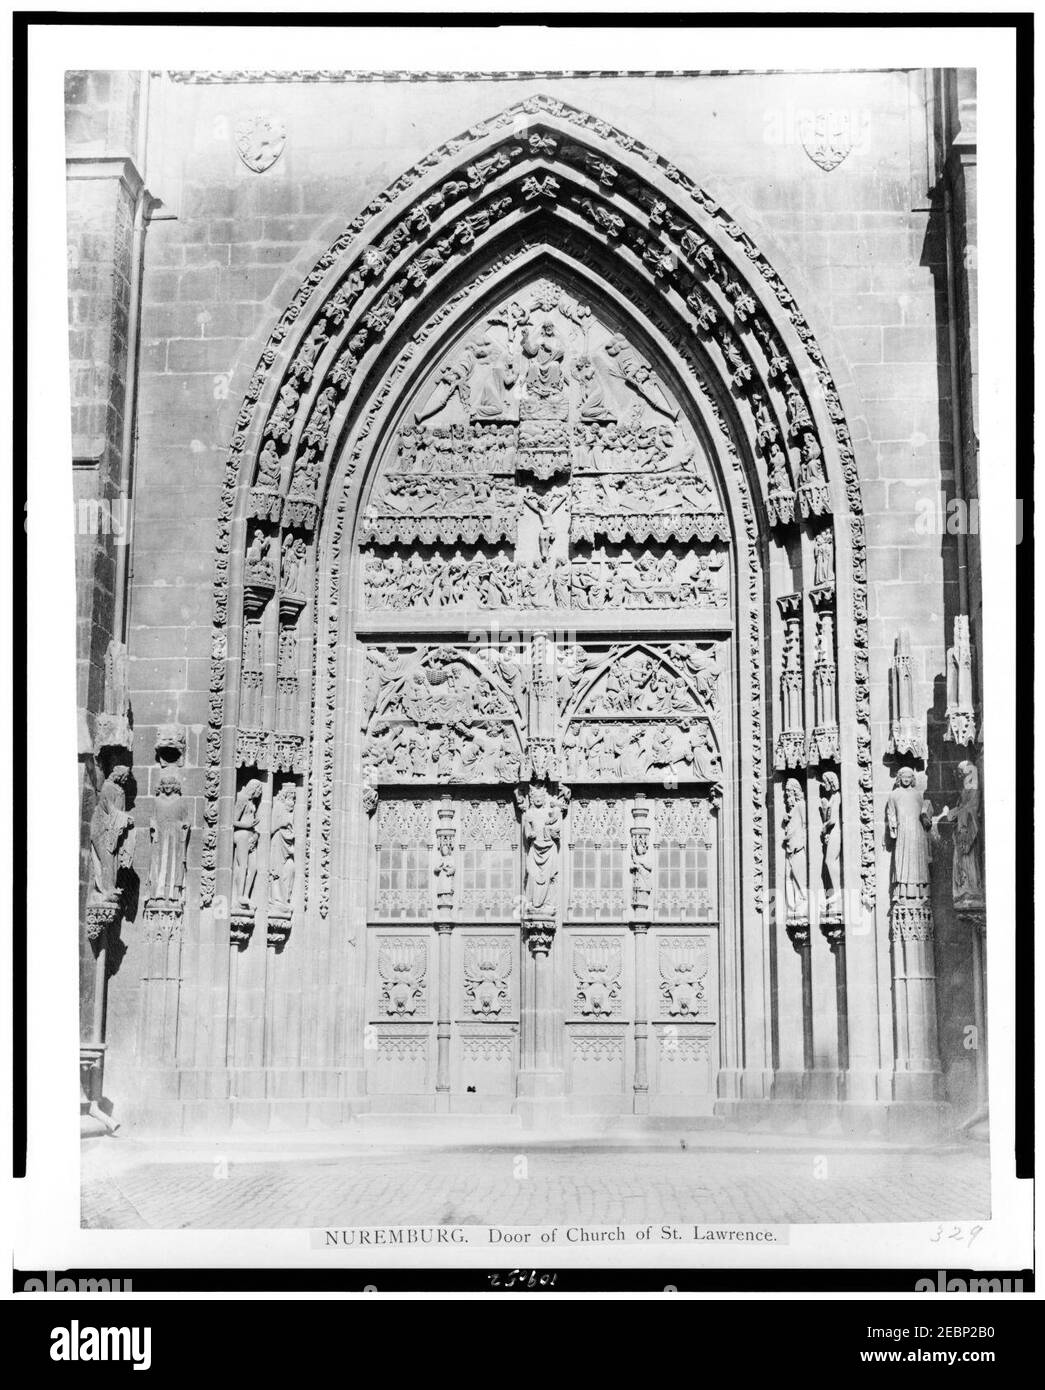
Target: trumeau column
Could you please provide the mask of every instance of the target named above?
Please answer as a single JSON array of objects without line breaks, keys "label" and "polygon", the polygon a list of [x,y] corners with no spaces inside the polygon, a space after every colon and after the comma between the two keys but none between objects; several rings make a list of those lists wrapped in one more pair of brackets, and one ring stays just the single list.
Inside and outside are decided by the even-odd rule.
[{"label": "trumeau column", "polygon": [[565,1077],[561,1061],[559,1041],[563,1026],[562,1011],[556,999],[555,958],[559,904],[558,891],[562,828],[570,793],[564,788],[554,791],[540,782],[516,792],[521,811],[523,848],[525,856],[522,914],[522,935],[525,949],[522,954],[523,991],[521,1055],[522,1063],[518,1079],[518,1111],[525,1127],[554,1127],[564,1112]]}]

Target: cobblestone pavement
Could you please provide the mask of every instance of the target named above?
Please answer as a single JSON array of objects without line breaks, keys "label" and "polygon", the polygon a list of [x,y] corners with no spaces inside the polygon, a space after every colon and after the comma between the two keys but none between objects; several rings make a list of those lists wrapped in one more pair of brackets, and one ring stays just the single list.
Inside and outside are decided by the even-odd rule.
[{"label": "cobblestone pavement", "polygon": [[724,1145],[645,1149],[526,1146],[520,1143],[492,1148],[369,1148],[320,1154],[306,1150],[238,1159],[234,1150],[216,1145],[203,1158],[197,1145],[191,1156],[167,1152],[157,1161],[155,1149],[89,1156],[84,1165],[82,1225],[107,1228],[240,1228],[431,1224],[488,1225],[595,1224],[686,1221],[705,1223],[773,1223],[971,1220],[989,1215],[988,1151],[978,1146],[932,1150],[776,1148]]}]

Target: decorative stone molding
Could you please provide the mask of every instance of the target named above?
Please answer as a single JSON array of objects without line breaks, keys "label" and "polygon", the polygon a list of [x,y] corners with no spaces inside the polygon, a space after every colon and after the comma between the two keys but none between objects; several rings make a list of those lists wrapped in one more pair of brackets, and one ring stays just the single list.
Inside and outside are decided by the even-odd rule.
[{"label": "decorative stone molding", "polygon": [[[599,142],[619,143],[625,157],[620,165],[614,164],[614,188],[617,195],[641,196],[641,186],[630,168],[635,159],[648,161],[660,177],[696,202],[701,217],[713,222],[720,237],[731,238],[777,299],[812,359],[829,416],[836,427],[838,451],[846,481],[846,494],[851,514],[856,635],[858,754],[862,829],[861,852],[865,899],[873,895],[873,839],[867,839],[865,823],[871,803],[869,709],[866,674],[866,600],[863,525],[852,449],[832,381],[810,331],[797,314],[793,300],[749,239],[707,195],[696,189],[682,173],[612,128],[549,98],[534,98],[469,133],[465,140],[482,138],[496,128],[513,125],[517,116],[533,116],[534,134],[544,139],[539,128],[542,117],[587,129]],[[322,258],[279,325],[255,375],[263,380],[276,358],[276,350],[320,282],[351,241],[362,231],[368,219],[403,193],[423,170],[404,176],[352,225],[347,235]],[[232,492],[238,481],[240,456],[246,444],[245,432],[261,393],[252,383],[232,447],[227,477],[229,504],[223,499],[219,519],[219,578],[215,596],[216,622],[222,627],[227,609],[227,557]],[[758,301],[737,275],[722,264],[711,285],[741,328],[757,320]],[[407,300],[412,282],[408,277],[401,298],[398,283],[368,310],[364,306],[359,320],[367,336],[383,333]],[[452,229],[452,245],[468,249],[487,233],[497,216],[492,204],[459,220]],[[807,437],[811,418],[794,385],[797,374],[788,377],[787,411],[788,431],[794,438]],[[292,392],[282,391],[284,423],[271,422],[266,434],[273,439],[290,439],[289,411],[296,407]],[[368,249],[361,262],[363,277],[372,277],[389,263],[389,254],[379,247]],[[656,286],[666,279],[668,262],[658,256],[640,258]],[[217,708],[207,742],[208,760],[220,758],[220,739],[213,737],[220,730],[221,710]],[[441,158],[451,162],[463,145],[458,141],[425,162],[429,168]],[[685,245],[695,257],[703,244],[695,231]],[[409,212],[408,224],[422,229],[426,224],[425,214]],[[206,817],[205,858],[217,830]],[[807,507],[816,514],[817,496],[807,487]],[[554,151],[556,160],[564,159],[571,147],[567,141]],[[320,853],[325,856],[329,833],[321,826]],[[212,875],[204,875],[204,899],[213,889]],[[350,349],[358,362],[365,341]],[[658,216],[652,203],[647,202],[647,219]],[[605,183],[603,165],[610,166],[604,159],[597,173],[601,184]],[[678,223],[683,237],[689,233],[684,223]],[[323,759],[328,757],[325,731]],[[417,279],[423,286],[428,272]],[[318,437],[324,439],[322,427],[318,427]],[[774,350],[773,359],[785,356]],[[663,224],[670,227],[672,213]]]},{"label": "decorative stone molding", "polygon": [[947,653],[947,698],[945,740],[964,747],[972,746],[976,742],[977,730],[974,703],[973,648],[970,641],[968,615],[959,614],[954,617],[954,641]]},{"label": "decorative stone molding", "polygon": [[926,743],[921,721],[915,711],[915,686],[911,660],[909,631],[903,629],[896,637],[893,662],[890,672],[890,692],[891,716],[888,752],[895,756],[905,756],[924,764],[927,756]]}]

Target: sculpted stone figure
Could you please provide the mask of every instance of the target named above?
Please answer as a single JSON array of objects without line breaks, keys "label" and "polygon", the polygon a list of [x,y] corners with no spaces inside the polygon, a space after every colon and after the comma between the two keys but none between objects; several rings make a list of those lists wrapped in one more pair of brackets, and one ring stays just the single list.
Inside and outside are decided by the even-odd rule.
[{"label": "sculpted stone figure", "polygon": [[789,778],[785,786],[784,797],[785,814],[784,821],[783,844],[786,861],[785,900],[788,918],[805,918],[807,909],[808,857],[805,799],[803,787],[797,779]]},{"label": "sculpted stone figure", "polygon": [[125,789],[130,770],[124,765],[116,765],[103,783],[91,818],[90,839],[94,890],[98,898],[105,902],[118,903],[120,899],[117,877],[119,869],[128,865],[132,844],[133,817],[126,810]]},{"label": "sculpted stone figure", "polygon": [[829,526],[817,533],[813,543],[814,563],[814,585],[820,585],[828,583],[834,579],[834,548],[833,535]]},{"label": "sculpted stone figure", "polygon": [[821,780],[820,791],[820,801],[822,860],[822,874],[828,912],[836,910],[838,906],[838,896],[841,890],[840,860],[841,852],[841,825],[840,816],[841,802],[839,780],[835,773],[827,771]]},{"label": "sculpted stone figure", "polygon": [[964,760],[957,765],[961,784],[958,806],[952,810],[945,807],[940,819],[952,822],[954,827],[952,879],[952,892],[955,905],[982,900],[983,894],[980,835],[981,813],[981,796],[978,770],[973,762]]},{"label": "sculpted stone figure", "polygon": [[915,784],[915,773],[911,767],[900,768],[886,806],[886,825],[893,852],[892,869],[893,901],[927,902],[930,896],[931,847],[928,833],[932,822],[932,806]]},{"label": "sculpted stone figure", "polygon": [[253,898],[257,872],[256,863],[256,852],[259,839],[258,822],[262,783],[256,779],[250,779],[240,793],[235,804],[233,827],[233,870],[232,896],[237,907],[249,909],[253,907]]},{"label": "sculpted stone figure", "polygon": [[273,800],[269,865],[270,899],[273,904],[288,907],[292,905],[296,874],[295,829],[296,790],[294,783],[286,783]]},{"label": "sculpted stone figure", "polygon": [[553,797],[546,787],[536,784],[526,793],[516,792],[522,815],[522,833],[525,850],[525,880],[524,887],[526,911],[536,916],[552,916],[554,912],[554,890],[558,875],[563,806],[560,799]]},{"label": "sculpted stone figure", "polygon": [[167,773],[160,778],[150,825],[151,850],[148,897],[169,902],[181,902],[184,897],[187,846],[191,824],[187,799],[183,796],[180,778],[175,773]]}]

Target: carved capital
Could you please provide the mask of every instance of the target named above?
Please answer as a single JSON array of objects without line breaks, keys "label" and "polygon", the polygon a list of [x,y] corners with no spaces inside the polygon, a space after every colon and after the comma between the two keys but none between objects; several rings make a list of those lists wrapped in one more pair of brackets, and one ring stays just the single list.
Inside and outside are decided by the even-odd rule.
[{"label": "carved capital", "polygon": [[87,904],[85,926],[88,939],[94,942],[104,942],[107,932],[118,920],[122,912],[122,901],[117,898],[112,900],[91,902]]}]

